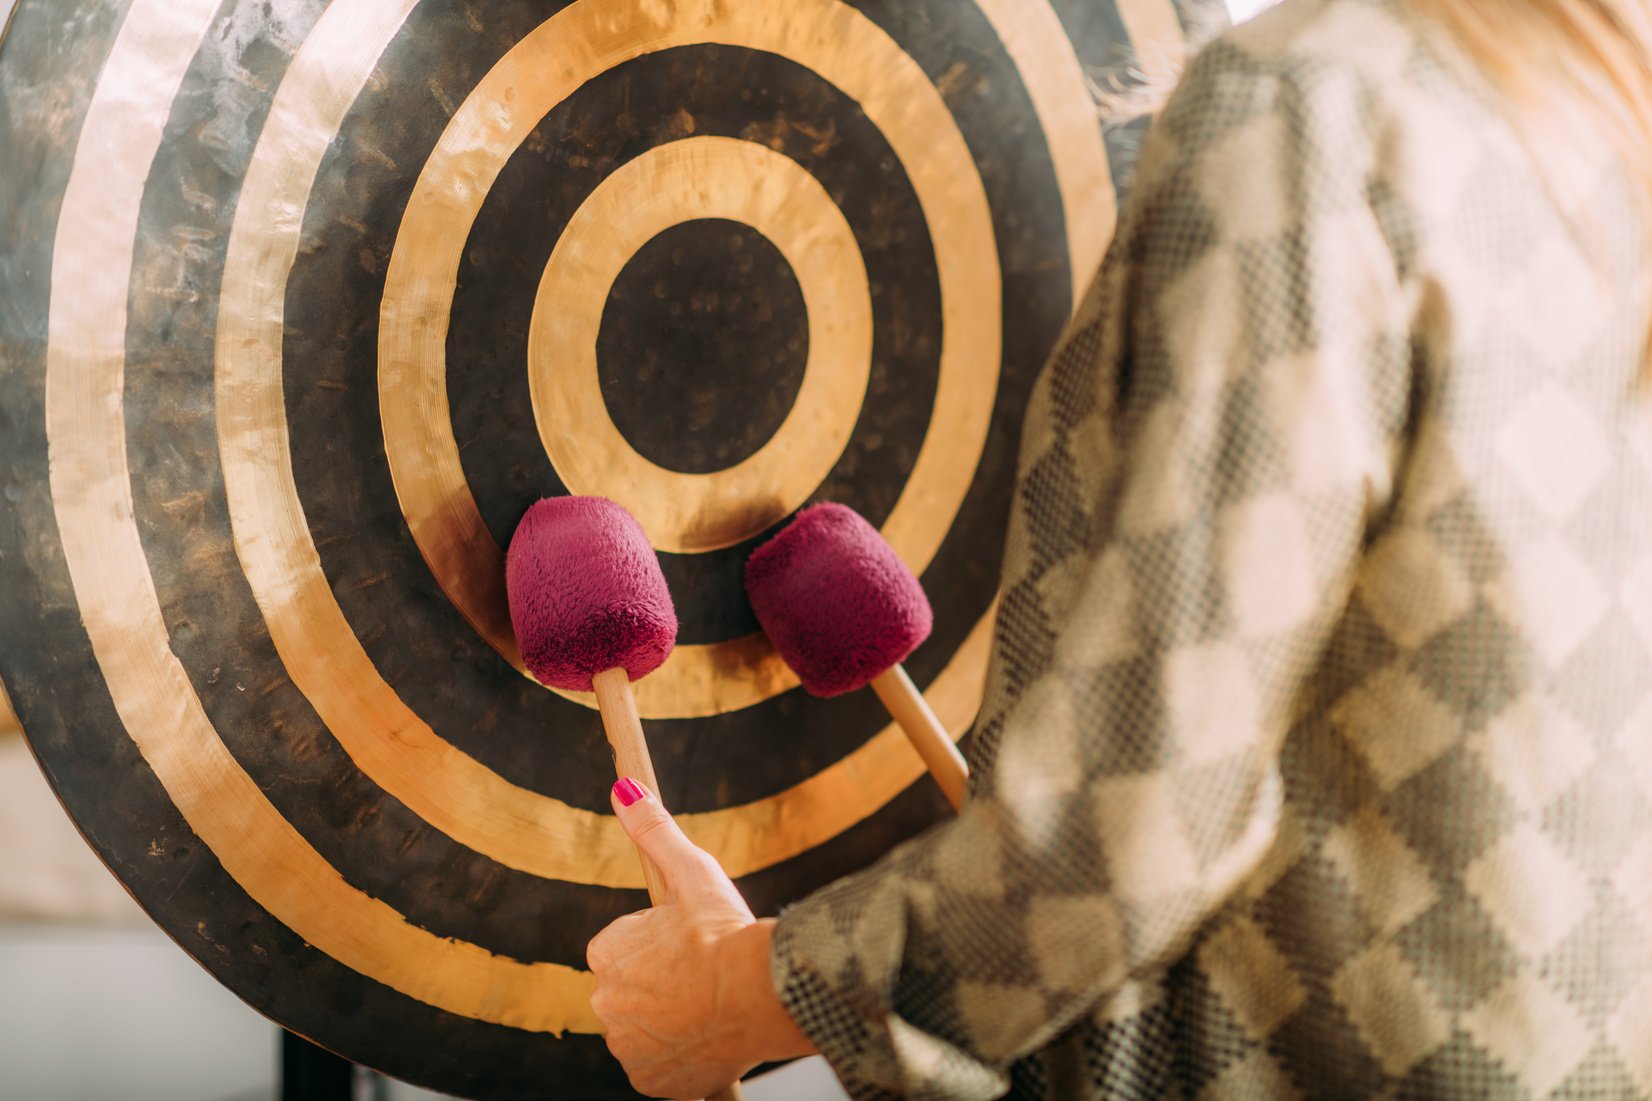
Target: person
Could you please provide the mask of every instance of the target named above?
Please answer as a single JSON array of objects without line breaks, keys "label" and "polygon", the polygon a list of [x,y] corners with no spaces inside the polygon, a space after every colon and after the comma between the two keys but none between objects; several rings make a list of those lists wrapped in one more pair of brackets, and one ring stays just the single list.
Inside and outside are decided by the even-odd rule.
[{"label": "person", "polygon": [[1652,1098],[1652,416],[1647,393],[1652,307],[1652,11],[1639,0],[1289,0],[1200,50],[1151,130],[1114,246],[1038,384],[1027,415],[986,699],[970,746],[975,783],[963,812],[770,920],[755,921],[713,860],[687,843],[651,793],[614,809],[671,884],[665,904],[613,923],[588,948],[609,1045],[642,1093],[697,1098],[757,1063],[820,1049],[852,1098]]}]

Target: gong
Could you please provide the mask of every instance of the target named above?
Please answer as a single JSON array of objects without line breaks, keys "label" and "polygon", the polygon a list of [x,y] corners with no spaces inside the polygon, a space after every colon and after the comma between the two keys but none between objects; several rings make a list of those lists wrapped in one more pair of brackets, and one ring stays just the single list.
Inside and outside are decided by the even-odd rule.
[{"label": "gong", "polygon": [[506,617],[501,550],[526,507],[544,494],[604,494],[632,509],[658,552],[683,624],[673,657],[636,686],[665,800],[764,914],[871,860],[945,814],[944,802],[872,694],[810,699],[762,638],[739,584],[744,556],[805,503],[835,499],[858,508],[920,574],[935,607],[935,633],[906,665],[950,731],[965,737],[980,701],[1020,422],[1030,384],[1106,245],[1139,127],[1102,128],[1089,82],[1133,45],[1145,64],[1174,60],[1188,16],[1165,0],[545,0],[274,0],[22,0],[0,49],[0,679],[47,777],[84,836],[159,925],[255,1010],[353,1060],[462,1097],[631,1097],[589,1010],[585,943],[613,918],[647,905],[638,860],[607,805],[613,766],[591,698],[542,688],[523,672]]}]

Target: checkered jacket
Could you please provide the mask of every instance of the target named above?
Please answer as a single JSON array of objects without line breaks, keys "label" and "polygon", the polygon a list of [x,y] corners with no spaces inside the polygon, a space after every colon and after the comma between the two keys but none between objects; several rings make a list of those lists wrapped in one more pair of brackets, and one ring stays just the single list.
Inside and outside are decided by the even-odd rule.
[{"label": "checkered jacket", "polygon": [[1036,389],[1027,419],[987,697],[972,746],[976,786],[965,812],[783,914],[772,959],[777,991],[855,1098],[1361,1099],[1365,1098],[1652,1098],[1652,415],[1638,379],[1652,317],[1649,239],[1625,171],[1585,132],[1565,157],[1535,153],[1473,70],[1394,0],[1294,0],[1203,49],[1149,137],[1115,247]]}]

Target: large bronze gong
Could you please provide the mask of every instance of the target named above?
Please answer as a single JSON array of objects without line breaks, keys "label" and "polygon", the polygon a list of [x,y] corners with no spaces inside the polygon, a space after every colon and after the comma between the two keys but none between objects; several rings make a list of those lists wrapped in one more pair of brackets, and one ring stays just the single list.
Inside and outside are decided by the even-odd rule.
[{"label": "large bronze gong", "polygon": [[1173,58],[1183,30],[1170,0],[1093,0],[23,0],[0,51],[0,675],[40,763],[79,828],[153,919],[258,1011],[352,1059],[442,1091],[488,1098],[630,1096],[588,1009],[584,945],[606,922],[646,904],[637,858],[607,809],[610,757],[590,699],[547,691],[522,674],[505,613],[500,550],[526,506],[546,493],[606,494],[633,509],[659,552],[683,619],[678,651],[638,688],[665,797],[764,913],[871,859],[941,816],[945,804],[872,695],[808,699],[759,636],[738,582],[744,555],[802,504],[828,498],[857,506],[920,573],[936,607],[936,633],[907,666],[954,733],[967,732],[980,697],[1019,421],[1030,383],[1112,233],[1115,187],[1139,134],[1101,128],[1086,79],[1134,42],[1149,65]]}]

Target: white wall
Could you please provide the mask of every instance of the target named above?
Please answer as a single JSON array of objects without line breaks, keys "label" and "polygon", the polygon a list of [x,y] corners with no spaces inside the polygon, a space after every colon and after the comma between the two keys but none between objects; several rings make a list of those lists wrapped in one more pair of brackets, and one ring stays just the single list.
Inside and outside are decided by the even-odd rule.
[{"label": "white wall", "polygon": [[276,1030],[219,985],[153,926],[133,925],[126,928],[0,925],[0,1066],[5,1068],[0,1095],[20,1101],[247,1101],[271,1097],[275,1078]]},{"label": "white wall", "polygon": [[1225,0],[1234,24],[1242,22],[1277,4],[1281,0]]}]

